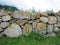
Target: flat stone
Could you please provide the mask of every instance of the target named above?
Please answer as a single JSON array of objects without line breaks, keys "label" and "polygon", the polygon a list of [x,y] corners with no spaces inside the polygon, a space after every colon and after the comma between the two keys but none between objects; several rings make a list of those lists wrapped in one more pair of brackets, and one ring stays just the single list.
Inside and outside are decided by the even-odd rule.
[{"label": "flat stone", "polygon": [[18,24],[14,23],[13,23],[6,29],[4,29],[6,30],[2,33],[8,36],[6,37],[17,37],[21,35],[22,35],[22,31]]},{"label": "flat stone", "polygon": [[26,13],[22,11],[15,11],[13,17],[17,19],[28,19],[29,21],[30,17],[30,14]]},{"label": "flat stone", "polygon": [[48,25],[47,28],[47,33],[49,33],[53,32],[53,25]]},{"label": "flat stone", "polygon": [[7,21],[11,20],[11,16],[7,15],[3,16],[2,19],[3,21]]},{"label": "flat stone", "polygon": [[42,34],[46,34],[46,24],[42,23],[38,23],[34,31]]},{"label": "flat stone", "polygon": [[30,33],[32,32],[32,26],[29,24],[25,24],[23,27],[23,34],[26,36]]},{"label": "flat stone", "polygon": [[48,18],[46,17],[40,17],[40,21],[43,23],[47,23],[48,22]]},{"label": "flat stone", "polygon": [[8,27],[9,23],[10,22],[1,22],[1,27],[4,28]]},{"label": "flat stone", "polygon": [[53,24],[57,23],[57,18],[54,16],[49,16],[48,18],[48,22],[49,24]]},{"label": "flat stone", "polygon": [[22,25],[26,23],[28,21],[26,20],[17,20],[17,24]]}]

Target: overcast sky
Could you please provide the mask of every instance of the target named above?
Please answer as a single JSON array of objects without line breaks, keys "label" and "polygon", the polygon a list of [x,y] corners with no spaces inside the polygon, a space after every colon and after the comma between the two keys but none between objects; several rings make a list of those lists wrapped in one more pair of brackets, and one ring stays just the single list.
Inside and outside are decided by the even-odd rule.
[{"label": "overcast sky", "polygon": [[42,10],[43,11],[48,10],[52,10],[56,12],[56,11],[60,10],[60,0],[0,0],[0,4],[3,5],[15,6],[16,7],[19,9],[23,8],[25,10],[29,9],[33,7],[37,10]]}]

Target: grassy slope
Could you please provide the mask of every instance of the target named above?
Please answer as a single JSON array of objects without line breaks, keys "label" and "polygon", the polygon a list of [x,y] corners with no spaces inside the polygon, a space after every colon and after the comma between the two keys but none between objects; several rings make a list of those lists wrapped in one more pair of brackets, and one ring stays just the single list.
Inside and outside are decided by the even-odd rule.
[{"label": "grassy slope", "polygon": [[0,45],[60,45],[60,38],[58,37],[45,38],[43,38],[39,40],[37,40],[33,38],[21,36],[17,38],[10,38],[4,37],[0,39]]}]

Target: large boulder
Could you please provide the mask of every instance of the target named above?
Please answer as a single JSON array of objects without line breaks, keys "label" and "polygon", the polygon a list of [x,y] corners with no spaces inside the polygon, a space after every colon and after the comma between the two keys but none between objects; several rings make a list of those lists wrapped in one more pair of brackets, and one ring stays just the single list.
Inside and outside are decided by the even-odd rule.
[{"label": "large boulder", "polygon": [[49,24],[53,24],[57,23],[57,18],[54,16],[49,16],[48,18],[48,22]]},{"label": "large boulder", "polygon": [[48,18],[46,17],[40,17],[40,21],[43,23],[47,23],[48,22]]},{"label": "large boulder", "polygon": [[6,29],[4,29],[6,30],[2,33],[8,36],[6,37],[17,37],[21,35],[22,35],[22,31],[18,24],[14,23],[13,23]]},{"label": "large boulder", "polygon": [[23,27],[23,35],[27,36],[28,34],[32,32],[32,26],[29,24],[25,24]]},{"label": "large boulder", "polygon": [[38,23],[35,28],[34,32],[41,33],[42,34],[46,34],[46,24],[42,23]]},{"label": "large boulder", "polygon": [[13,17],[17,19],[28,19],[29,21],[30,17],[30,14],[27,13],[22,11],[15,11]]}]

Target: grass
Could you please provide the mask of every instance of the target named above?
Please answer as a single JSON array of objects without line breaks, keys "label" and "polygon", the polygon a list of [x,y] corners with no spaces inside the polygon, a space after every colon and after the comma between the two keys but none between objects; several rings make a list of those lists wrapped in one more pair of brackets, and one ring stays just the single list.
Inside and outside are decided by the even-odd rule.
[{"label": "grass", "polygon": [[[31,35],[27,36],[29,37],[21,36],[17,37],[19,38],[12,38],[4,37],[0,38],[0,45],[60,45],[60,37],[52,37],[46,38],[48,37],[43,38],[45,37],[40,37],[41,35],[36,34],[34,35],[36,36],[32,36],[35,34],[33,34]],[[34,39],[34,37],[35,37],[35,38]]]}]

